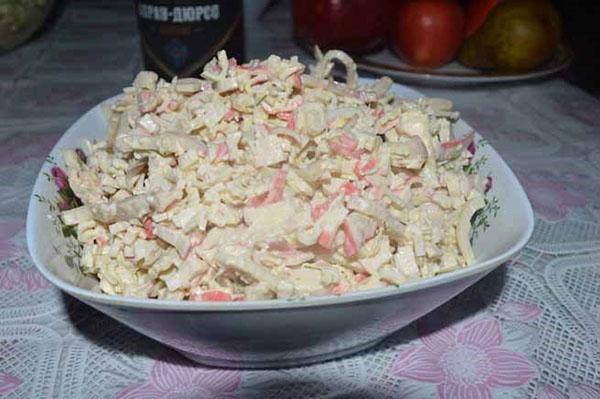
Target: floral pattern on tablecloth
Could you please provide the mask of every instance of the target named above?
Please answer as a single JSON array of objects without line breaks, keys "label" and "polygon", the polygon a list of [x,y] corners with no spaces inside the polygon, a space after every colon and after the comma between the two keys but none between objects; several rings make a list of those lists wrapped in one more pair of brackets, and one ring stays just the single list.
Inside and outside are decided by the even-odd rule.
[{"label": "floral pattern on tablecloth", "polygon": [[117,393],[116,398],[121,399],[153,398],[160,399],[170,396],[177,396],[199,398],[216,398],[233,399],[238,397],[235,392],[240,382],[241,372],[236,370],[208,369],[200,366],[169,352],[155,360],[150,371],[148,379],[144,382],[131,384]]},{"label": "floral pattern on tablecloth", "polygon": [[419,330],[420,342],[411,344],[401,350],[392,367],[392,373],[402,378],[435,385],[438,396],[443,399],[458,398],[491,398],[493,389],[507,387],[517,388],[526,385],[536,374],[534,366],[525,356],[503,347],[503,334],[500,322],[492,317],[485,315],[429,332],[426,327]]},{"label": "floral pattern on tablecloth", "polygon": [[[426,95],[451,98],[464,118],[502,154],[521,180],[536,211],[536,228],[530,244],[518,256],[445,305],[361,354],[317,365],[283,370],[224,370],[203,368],[54,289],[35,269],[26,251],[24,221],[32,185],[46,154],[68,126],[86,110],[127,85],[141,65],[131,3],[126,1],[82,0],[69,4],[55,25],[35,41],[0,58],[0,187],[0,398],[8,398],[314,398],[540,398],[549,399],[600,398],[600,150],[600,102],[558,79],[523,84],[466,88],[420,88]],[[307,55],[294,46],[289,29],[288,0],[277,4],[261,22],[249,21],[248,53],[255,58],[274,52],[287,56],[297,53],[306,61]]]}]

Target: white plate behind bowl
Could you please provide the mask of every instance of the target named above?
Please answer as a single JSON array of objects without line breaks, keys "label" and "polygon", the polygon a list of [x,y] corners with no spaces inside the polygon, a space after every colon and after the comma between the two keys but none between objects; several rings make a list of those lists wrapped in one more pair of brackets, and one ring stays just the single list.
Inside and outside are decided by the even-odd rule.
[{"label": "white plate behind bowl", "polygon": [[573,58],[572,50],[564,44],[560,44],[552,58],[539,67],[529,72],[515,73],[506,73],[481,70],[464,66],[455,60],[448,64],[432,70],[419,69],[404,62],[390,48],[385,48],[375,53],[366,55],[356,60],[359,69],[372,73],[386,75],[405,83],[451,86],[456,85],[475,85],[520,82],[543,78],[557,73],[567,68],[570,64]]},{"label": "white plate behind bowl", "polygon": [[[478,150],[478,156],[485,156],[489,159],[480,172],[493,176],[494,185],[489,195],[497,198],[500,209],[496,217],[490,220],[491,227],[479,235],[474,243],[476,263],[467,268],[399,286],[338,295],[289,300],[284,299],[234,302],[200,302],[147,299],[107,295],[99,292],[95,280],[81,275],[76,267],[70,267],[65,259],[67,242],[57,230],[46,204],[38,200],[37,195],[53,200],[56,194],[54,184],[45,177],[52,165],[45,162],[35,183],[27,215],[27,240],[30,253],[39,271],[55,286],[140,332],[177,349],[190,358],[208,364],[230,367],[275,367],[302,364],[347,354],[373,344],[450,299],[519,251],[527,242],[533,230],[533,212],[525,193],[515,176],[494,149],[489,145]],[[49,154],[61,166],[60,149],[81,147],[83,140],[104,139],[107,123],[105,107],[117,98],[113,97],[94,107],[71,126]],[[405,98],[419,98],[421,94],[404,86],[393,85],[394,93]],[[459,137],[473,130],[461,120],[454,127]]]}]

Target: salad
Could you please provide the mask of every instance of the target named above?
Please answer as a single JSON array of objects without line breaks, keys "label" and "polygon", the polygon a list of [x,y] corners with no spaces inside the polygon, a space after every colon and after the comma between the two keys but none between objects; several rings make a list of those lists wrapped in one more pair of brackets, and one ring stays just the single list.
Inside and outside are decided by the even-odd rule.
[{"label": "salad", "polygon": [[[104,141],[83,143],[82,149],[63,149],[64,169],[53,167],[53,175],[60,189],[60,220],[81,246],[80,270],[98,279],[100,289],[107,294],[200,301],[229,301],[300,297],[333,294],[396,285],[465,267],[474,262],[471,240],[473,216],[485,206],[485,193],[489,181],[472,170],[472,135],[457,139],[451,126],[458,116],[450,101],[430,98],[411,100],[397,98],[390,90],[392,82],[387,76],[360,86],[353,59],[336,49],[323,54],[316,48],[317,63],[309,70],[294,57],[285,60],[275,55],[240,65],[222,51],[206,65],[200,77],[163,81],[154,72],[142,71],[110,110],[109,125]],[[346,82],[335,82],[331,76],[335,60],[346,68]]]}]

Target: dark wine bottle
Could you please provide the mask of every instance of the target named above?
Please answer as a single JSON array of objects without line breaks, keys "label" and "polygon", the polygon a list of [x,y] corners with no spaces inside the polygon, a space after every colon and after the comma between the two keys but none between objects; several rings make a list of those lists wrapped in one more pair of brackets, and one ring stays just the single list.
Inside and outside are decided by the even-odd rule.
[{"label": "dark wine bottle", "polygon": [[145,68],[156,72],[163,78],[170,79],[176,76],[183,77],[196,76],[201,72],[202,68],[219,50],[225,49],[229,57],[234,57],[241,63],[244,59],[243,0],[136,0],[136,11]]}]

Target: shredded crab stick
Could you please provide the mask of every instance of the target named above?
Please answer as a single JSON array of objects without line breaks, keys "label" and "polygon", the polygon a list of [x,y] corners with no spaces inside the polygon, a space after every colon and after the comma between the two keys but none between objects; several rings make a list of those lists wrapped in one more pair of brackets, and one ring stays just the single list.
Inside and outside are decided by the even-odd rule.
[{"label": "shredded crab stick", "polygon": [[[223,52],[207,64],[200,77],[164,81],[152,72],[142,71],[112,107],[105,141],[84,144],[85,151],[64,149],[65,172],[57,168],[51,172],[62,190],[70,188],[81,202],[74,210],[61,205],[62,222],[75,228],[81,249],[80,269],[99,280],[101,290],[108,294],[201,301],[229,301],[300,297],[348,292],[396,284],[467,266],[475,260],[470,241],[472,215],[483,206],[487,180],[466,172],[472,157],[472,135],[454,137],[451,124],[457,117],[450,102],[438,99],[400,100],[390,92],[391,79],[382,78],[369,85],[359,86],[354,60],[338,49],[323,53],[316,51],[317,64],[309,70],[294,57],[286,59],[274,56],[240,65]],[[346,83],[335,82],[330,75],[335,61],[342,63],[347,72]]]},{"label": "shredded crab stick", "polygon": [[194,293],[190,294],[190,299],[196,301],[200,300],[201,301],[224,302],[231,301],[238,301],[243,300],[243,295],[233,295],[227,292],[220,290],[208,290],[210,291],[201,292],[199,295]]},{"label": "shredded crab stick", "polygon": [[359,159],[362,153],[362,150],[358,149],[358,142],[352,137],[347,133],[343,133],[338,139],[331,142],[330,145],[331,150],[335,153],[347,157]]}]

